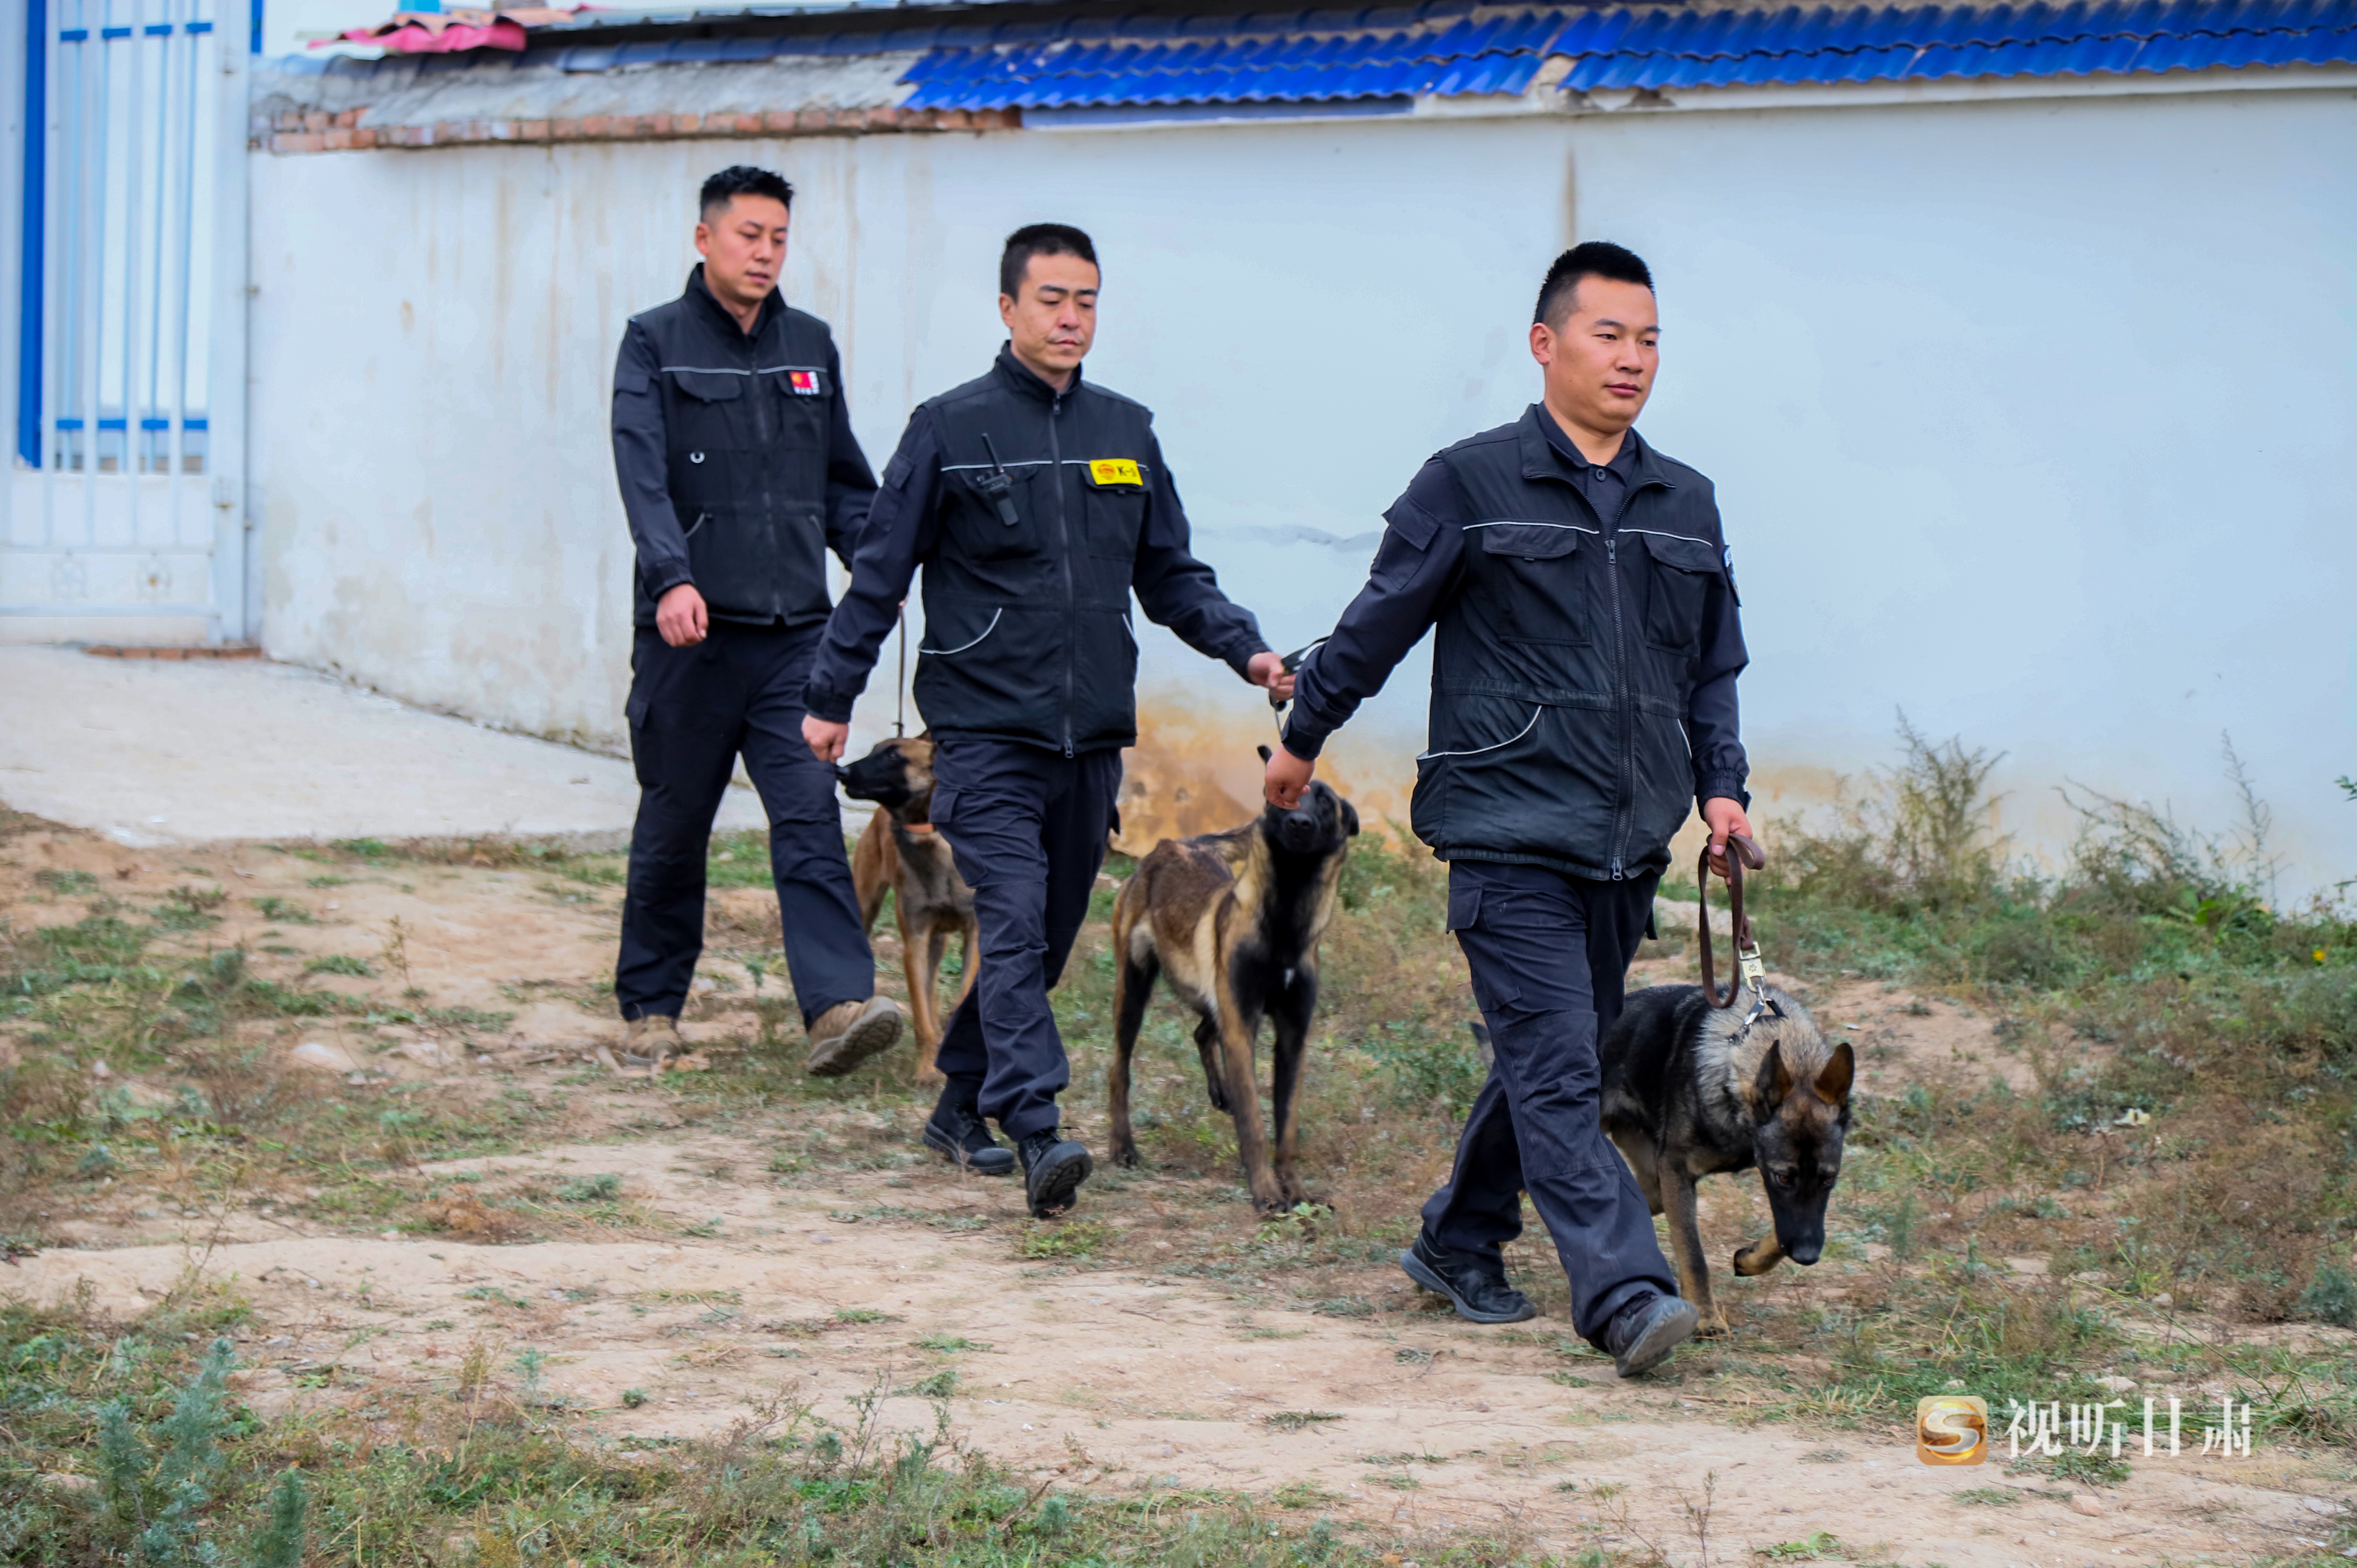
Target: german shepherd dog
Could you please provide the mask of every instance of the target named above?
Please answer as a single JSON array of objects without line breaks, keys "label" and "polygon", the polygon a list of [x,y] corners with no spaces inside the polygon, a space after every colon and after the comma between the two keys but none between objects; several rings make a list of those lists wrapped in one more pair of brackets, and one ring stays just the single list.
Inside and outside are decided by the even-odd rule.
[{"label": "german shepherd dog", "polygon": [[[1211,1107],[1232,1113],[1254,1205],[1263,1213],[1276,1212],[1306,1199],[1297,1167],[1297,1088],[1306,1042],[1317,999],[1319,943],[1332,912],[1349,841],[1361,824],[1350,801],[1318,781],[1290,812],[1271,805],[1255,820],[1231,831],[1157,843],[1117,896],[1113,913],[1113,947],[1120,961],[1115,991],[1116,1049],[1108,1081],[1113,1157],[1125,1166],[1138,1163],[1129,1112],[1131,1060],[1140,1026],[1157,976],[1199,1016],[1195,1033]],[[1254,1056],[1263,1016],[1273,1020],[1276,1153],[1273,1171],[1260,1118]]]},{"label": "german shepherd dog", "polygon": [[1674,984],[1634,992],[1600,1047],[1602,1126],[1624,1156],[1654,1214],[1668,1214],[1682,1294],[1701,1314],[1701,1334],[1723,1334],[1728,1326],[1714,1300],[1697,1221],[1695,1187],[1700,1176],[1759,1166],[1773,1219],[1773,1236],[1738,1250],[1732,1266],[1738,1276],[1762,1275],[1787,1256],[1801,1265],[1813,1265],[1823,1251],[1826,1204],[1839,1175],[1856,1067],[1847,1041],[1828,1047],[1804,1006],[1775,987],[1763,988],[1755,1017],[1749,995],[1739,992],[1733,1009],[1713,1009],[1701,987]]},{"label": "german shepherd dog", "polygon": [[950,844],[929,823],[933,743],[924,735],[882,741],[861,760],[836,768],[845,795],[878,805],[855,847],[851,866],[865,928],[872,934],[887,889],[893,894],[913,1030],[918,1043],[918,1082],[934,1084],[943,1081],[934,1064],[944,1025],[935,998],[939,973],[952,935],[963,935],[963,972],[954,1007],[974,989],[979,962],[978,927],[973,893],[957,872]]}]

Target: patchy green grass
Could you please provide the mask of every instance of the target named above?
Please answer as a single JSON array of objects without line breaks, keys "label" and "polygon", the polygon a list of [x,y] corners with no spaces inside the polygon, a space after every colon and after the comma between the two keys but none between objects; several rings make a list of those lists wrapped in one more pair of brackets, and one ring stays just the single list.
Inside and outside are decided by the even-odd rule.
[{"label": "patchy green grass", "polygon": [[[260,1426],[222,1384],[235,1359],[236,1308],[216,1299],[169,1304],[136,1324],[104,1324],[75,1313],[0,1305],[0,1401],[13,1440],[0,1454],[0,1557],[27,1568],[136,1562],[145,1567],[427,1568],[438,1563],[579,1563],[586,1568],[724,1568],[920,1563],[965,1568],[1120,1562],[1152,1568],[1363,1568],[1400,1560],[1397,1538],[1301,1514],[1329,1499],[1298,1487],[1268,1500],[1206,1491],[1103,1494],[1031,1485],[948,1439],[945,1409],[931,1432],[886,1430],[880,1406],[882,1386],[831,1410],[776,1405],[713,1442],[580,1443],[529,1394],[537,1368],[520,1356],[511,1382],[476,1355],[429,1394],[385,1398],[375,1421],[326,1412]],[[1546,1568],[1554,1560],[1476,1529],[1415,1550],[1436,1568]],[[646,1403],[635,1389],[621,1396],[625,1410]]]},{"label": "patchy green grass", "polygon": [[994,1348],[990,1344],[970,1340],[959,1336],[935,1334],[925,1337],[916,1341],[918,1348],[942,1353],[987,1352]]},{"label": "patchy green grass", "polygon": [[1014,1240],[1014,1251],[1018,1257],[1034,1260],[1053,1259],[1082,1259],[1095,1256],[1114,1236],[1114,1231],[1101,1220],[1078,1219],[1055,1223],[1028,1222]]},{"label": "patchy green grass", "polygon": [[[288,1206],[319,1219],[373,1224],[396,1212],[411,1196],[400,1174],[417,1161],[512,1151],[566,1114],[564,1096],[515,1088],[490,1096],[443,1097],[417,1080],[295,1085],[285,1077],[276,1032],[312,1020],[345,1019],[363,1026],[428,1021],[462,1028],[493,1029],[511,1015],[462,1009],[389,1009],[363,998],[255,974],[242,948],[186,950],[196,940],[184,919],[134,920],[116,911],[23,930],[0,926],[0,1018],[27,1049],[0,1070],[0,1231],[34,1237],[48,1188],[110,1179],[169,1187],[181,1200],[216,1207],[278,1187],[309,1191]],[[116,1080],[133,1071],[171,1086],[168,1099],[133,1098]]]},{"label": "patchy green grass", "polygon": [[773,881],[766,832],[756,829],[728,833],[716,833],[708,843],[706,874],[708,886],[718,887],[768,887]]},{"label": "patchy green grass", "polygon": [[1312,1425],[1339,1422],[1343,1418],[1337,1412],[1312,1411],[1304,1412],[1282,1411],[1269,1413],[1263,1418],[1265,1423],[1276,1430],[1289,1432],[1298,1431]]}]

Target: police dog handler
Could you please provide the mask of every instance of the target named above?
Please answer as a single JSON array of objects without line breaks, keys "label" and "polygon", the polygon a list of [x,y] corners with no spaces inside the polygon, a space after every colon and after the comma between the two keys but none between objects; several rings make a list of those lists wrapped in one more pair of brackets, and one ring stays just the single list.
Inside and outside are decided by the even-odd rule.
[{"label": "police dog handler", "polygon": [[1430,1198],[1403,1269],[1476,1323],[1519,1322],[1535,1310],[1505,1279],[1501,1245],[1521,1233],[1520,1194],[1527,1190],[1570,1279],[1574,1326],[1631,1376],[1660,1362],[1697,1324],[1657,1244],[1648,1205],[1599,1128],[1598,1042],[1620,1011],[1625,971],[1646,926],[1671,837],[1698,800],[1720,874],[1728,832],[1749,834],[1735,685],[1747,659],[1711,482],[1650,446],[1633,429],[1658,368],[1657,307],[1648,268],[1624,248],[1591,242],[1563,253],[1547,272],[1529,337],[1544,394],[1516,423],[1470,437],[1430,459],[1393,508],[1367,584],[1300,675],[1296,703],[1265,778],[1268,799],[1289,808],[1310,779],[1320,748],[1428,629],[1436,628],[1429,741],[1412,802],[1413,829],[1449,866],[1448,928],[1458,937],[1494,1047],[1492,1069],[1465,1125],[1449,1183]]},{"label": "police dog handler", "polygon": [[[1058,1100],[1070,1070],[1048,999],[1083,918],[1114,817],[1123,747],[1135,742],[1136,646],[1128,619],[1133,591],[1149,618],[1247,679],[1284,696],[1293,685],[1250,614],[1224,597],[1211,569],[1189,553],[1189,528],[1146,407],[1082,379],[1095,328],[1100,274],[1091,239],[1077,228],[1042,223],[1016,231],[1002,252],[998,306],[1009,338],[988,373],[919,406],[892,460],[805,693],[804,736],[822,760],[842,756],[851,711],[919,564],[922,564],[925,635],[912,692],[936,744],[931,811],[975,897],[982,945],[976,986],[950,1019],[936,1060],[948,1080],[923,1135],[927,1145],[977,1172],[1003,1174],[1020,1165],[1032,1213],[1066,1209],[1092,1165],[1084,1146],[1060,1135]],[[987,1133],[987,1115],[1017,1144],[1012,1155]]]},{"label": "police dog handler", "polygon": [[739,755],[765,806],[786,961],[810,1039],[809,1071],[822,1076],[844,1073],[899,1038],[899,1010],[875,993],[874,968],[846,858],[833,771],[812,757],[801,736],[802,686],[831,607],[823,571],[829,548],[847,564],[877,486],[849,424],[837,354],[825,323],[785,304],[779,289],[793,190],[778,174],[736,165],[705,182],[694,242],[703,257],[679,298],[630,319],[616,365],[612,428],[617,470],[636,552],[633,681],[626,709],[641,800],[634,826],[615,986],[631,1059],[658,1069],[681,1048],[676,1026],[703,944],[706,848],[716,812]]}]

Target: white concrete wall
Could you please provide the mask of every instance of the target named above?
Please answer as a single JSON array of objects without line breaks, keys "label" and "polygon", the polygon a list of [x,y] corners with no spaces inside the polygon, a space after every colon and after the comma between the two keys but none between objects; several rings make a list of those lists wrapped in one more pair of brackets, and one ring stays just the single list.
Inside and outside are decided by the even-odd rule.
[{"label": "white concrete wall", "polygon": [[[1432,449],[1517,413],[1537,384],[1522,340],[1539,273],[1569,238],[1613,237],[1646,253],[1663,287],[1665,363],[1647,435],[1718,480],[1755,660],[1744,701],[1762,792],[1784,811],[1890,755],[1894,714],[2007,752],[2006,823],[2050,848],[2069,826],[2051,787],[2064,780],[2172,803],[2186,822],[2229,825],[2219,737],[2230,731],[2296,860],[2287,890],[2357,873],[2333,776],[2357,770],[2357,683],[2346,609],[2357,548],[2344,475],[2357,392],[2357,122],[2341,93],[2255,92],[1833,110],[602,145],[258,158],[255,187],[254,455],[266,504],[267,646],[407,697],[543,732],[615,733],[626,679],[629,553],[604,434],[611,352],[625,317],[675,292],[691,261],[692,190],[722,162],[768,162],[800,186],[789,295],[836,324],[859,433],[879,469],[913,401],[980,371],[996,348],[994,258],[1008,228],[1049,217],[1091,228],[1107,265],[1095,378],[1152,403],[1206,556],[1282,647],[1324,631],[1361,578],[1383,508]],[[1147,638],[1148,711],[1165,742],[1154,767],[1248,800],[1265,714],[1252,693],[1157,631]],[[1371,804],[1399,807],[1423,725],[1421,654],[1338,746],[1336,767]],[[890,649],[861,728],[889,733]]]}]

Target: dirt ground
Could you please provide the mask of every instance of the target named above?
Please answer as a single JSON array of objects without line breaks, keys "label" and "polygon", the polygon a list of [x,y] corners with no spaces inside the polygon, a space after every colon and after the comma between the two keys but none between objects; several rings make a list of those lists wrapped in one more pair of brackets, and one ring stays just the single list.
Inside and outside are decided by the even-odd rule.
[{"label": "dirt ground", "polygon": [[[608,993],[616,890],[528,867],[392,860],[356,869],[252,843],[137,852],[69,830],[33,830],[0,846],[0,907],[17,928],[81,918],[73,886],[142,904],[191,884],[225,889],[219,926],[182,939],[187,951],[244,945],[257,972],[291,979],[328,954],[367,959],[375,978],[334,984],[374,995],[418,989],[462,1022],[368,1026],[336,1017],[274,1023],[266,1042],[307,1093],[333,1098],[401,1082],[453,1103],[521,1095],[563,1111],[509,1153],[410,1166],[398,1176],[406,1207],[382,1230],[322,1218],[299,1189],[214,1194],[144,1181],[109,1182],[38,1216],[49,1246],[0,1272],[0,1292],[133,1315],[201,1279],[251,1300],[239,1387],[257,1414],[367,1406],[387,1388],[446,1387],[471,1350],[488,1354],[504,1381],[590,1439],[630,1447],[718,1432],[781,1400],[849,1422],[846,1400],[882,1390],[885,1427],[929,1433],[943,1400],[959,1440],[1048,1481],[1094,1490],[1200,1487],[1293,1496],[1323,1511],[1430,1535],[1510,1522],[1553,1549],[1655,1549],[1677,1563],[1769,1553],[1822,1534],[1824,1559],[1978,1566],[2243,1562],[2300,1551],[2336,1510],[2309,1463],[2285,1455],[2149,1460],[2116,1487],[2069,1488],[2004,1466],[1924,1466],[1899,1434],[1760,1421],[1760,1396],[1707,1346],[1684,1350],[1664,1374],[1624,1384],[1553,1315],[1507,1331],[1466,1325],[1414,1294],[1378,1247],[1332,1285],[1343,1312],[1271,1297],[1219,1261],[1289,1245],[1286,1226],[1257,1225],[1232,1178],[1101,1170],[1068,1228],[1028,1224],[1017,1189],[913,1156],[923,1104],[901,1090],[810,1102],[789,1094],[800,1031],[756,1062],[742,1054],[761,1029],[751,976],[718,963],[685,1028],[708,1071],[659,1083],[605,1071],[595,1052],[619,1036]],[[1812,999],[1821,1019],[1859,1042],[1866,1086],[2035,1078],[1969,1010],[1877,983],[1845,981]],[[1836,1304],[1876,1257],[1854,1257],[1719,1286],[1738,1318],[1748,1301]],[[1708,1183],[1706,1229],[1718,1258],[1765,1215],[1754,1183]],[[775,904],[753,887],[716,895],[715,930],[774,934]],[[611,1175],[608,1203],[583,1218],[547,1199],[554,1188]],[[171,1075],[92,1067],[143,1103],[170,1099]],[[701,1084],[745,1075],[779,1086],[713,1107]],[[1637,979],[1686,979],[1682,962],[1654,959]],[[1200,1084],[1166,1077],[1146,1092],[1199,1096]],[[898,974],[889,936],[879,932],[879,969]],[[1073,1133],[1102,1146],[1102,1128],[1082,1113]],[[522,1209],[548,1217],[510,1240]]]}]

